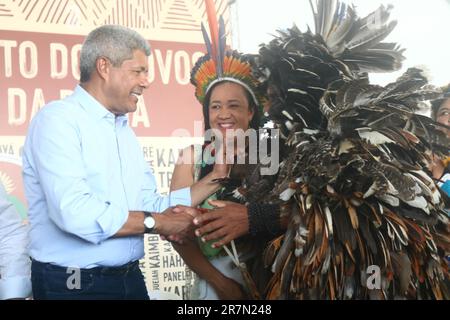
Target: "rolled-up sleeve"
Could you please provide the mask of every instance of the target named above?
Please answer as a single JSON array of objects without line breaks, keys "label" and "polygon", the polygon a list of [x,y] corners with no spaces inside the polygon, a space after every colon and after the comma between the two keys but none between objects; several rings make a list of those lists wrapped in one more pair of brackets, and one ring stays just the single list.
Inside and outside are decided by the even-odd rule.
[{"label": "rolled-up sleeve", "polygon": [[87,182],[87,175],[82,156],[82,150],[80,134],[75,122],[71,122],[70,117],[60,117],[57,112],[41,112],[40,116],[35,122],[29,134],[32,142],[31,150],[33,165],[39,178],[39,183],[44,192],[47,203],[50,218],[58,227],[66,232],[73,234],[89,242],[97,244],[114,235],[124,224],[128,217],[128,209],[110,200],[102,199],[92,191]]},{"label": "rolled-up sleeve", "polygon": [[0,279],[0,300],[19,298],[26,298],[31,296],[31,283],[30,276],[15,276],[11,277],[8,277],[4,279]]}]

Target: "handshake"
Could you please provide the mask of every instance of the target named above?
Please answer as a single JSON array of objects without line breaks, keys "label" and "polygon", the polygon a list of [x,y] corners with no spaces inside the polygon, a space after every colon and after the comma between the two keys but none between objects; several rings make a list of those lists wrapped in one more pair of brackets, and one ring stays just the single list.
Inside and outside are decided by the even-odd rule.
[{"label": "handshake", "polygon": [[183,244],[186,239],[192,239],[199,236],[203,242],[214,240],[216,241],[211,245],[215,248],[220,247],[243,235],[247,234],[249,229],[248,212],[246,206],[241,204],[226,201],[210,200],[209,204],[213,206],[213,209],[194,208],[180,205],[166,209],[163,213],[154,215],[155,221],[155,230],[163,239],[180,244]]}]

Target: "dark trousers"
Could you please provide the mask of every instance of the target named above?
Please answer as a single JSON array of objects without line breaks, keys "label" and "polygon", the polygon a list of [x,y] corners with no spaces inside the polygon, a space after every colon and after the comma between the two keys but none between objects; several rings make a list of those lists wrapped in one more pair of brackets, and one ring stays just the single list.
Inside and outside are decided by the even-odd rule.
[{"label": "dark trousers", "polygon": [[33,298],[39,300],[87,300],[102,299],[125,300],[149,300],[143,276],[139,268],[138,260],[119,267],[98,267],[90,269],[80,269],[68,267],[63,267],[47,263],[42,263],[33,259],[31,270],[32,271],[31,278],[32,282]]}]

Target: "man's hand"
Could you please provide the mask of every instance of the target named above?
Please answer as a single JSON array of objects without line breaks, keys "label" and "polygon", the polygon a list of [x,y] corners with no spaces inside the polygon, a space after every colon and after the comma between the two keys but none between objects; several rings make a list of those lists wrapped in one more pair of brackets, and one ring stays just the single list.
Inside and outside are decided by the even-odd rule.
[{"label": "man's hand", "polygon": [[183,244],[186,239],[194,239],[194,230],[193,219],[200,214],[199,210],[195,208],[179,205],[175,207],[167,209],[164,213],[171,216],[176,215],[180,215],[180,217],[170,218],[176,221],[182,221],[186,217],[190,219],[190,223],[188,227],[180,232],[176,233],[166,233],[164,230],[164,234],[160,232],[156,229],[160,235],[162,240],[166,240],[178,243],[179,244]]},{"label": "man's hand", "polygon": [[182,240],[186,238],[193,238],[193,231],[194,227],[193,223],[193,219],[195,216],[196,210],[192,208],[186,207],[178,206],[174,208],[169,208],[165,210],[162,214],[152,214],[155,219],[155,229],[157,233],[167,238],[171,235],[175,235],[178,239]]},{"label": "man's hand", "polygon": [[210,200],[209,203],[216,208],[213,209],[194,218],[194,224],[201,227],[195,230],[195,235],[202,237],[202,241],[216,240],[221,239],[211,245],[214,247],[219,247],[229,243],[233,240],[247,234],[249,229],[249,224],[247,206],[227,201]]}]

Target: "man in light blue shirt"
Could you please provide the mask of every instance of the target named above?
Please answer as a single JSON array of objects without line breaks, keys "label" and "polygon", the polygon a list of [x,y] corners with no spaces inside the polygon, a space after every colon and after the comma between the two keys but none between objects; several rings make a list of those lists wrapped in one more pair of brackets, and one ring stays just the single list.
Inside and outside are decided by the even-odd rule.
[{"label": "man in light blue shirt", "polygon": [[175,205],[195,206],[205,198],[220,188],[217,178],[225,176],[226,167],[217,165],[211,173],[192,187],[179,190],[163,197],[157,193],[155,180],[146,162],[134,133],[128,125],[126,114],[135,111],[138,98],[148,86],[148,59],[150,48],[146,40],[137,33],[127,28],[119,26],[102,26],[92,31],[85,40],[80,55],[80,85],[76,87],[72,95],[63,100],[52,102],[42,108],[31,122],[24,147],[23,162],[23,174],[26,196],[29,204],[30,234],[30,254],[32,258],[32,278],[34,299],[148,299],[143,278],[138,266],[138,260],[144,256],[143,232],[158,233],[165,236],[176,235],[183,237],[192,229],[192,216],[182,209],[170,209]]},{"label": "man in light blue shirt", "polygon": [[22,219],[12,203],[7,198],[7,192],[0,181],[0,299],[17,299],[29,297],[31,293],[30,268],[30,260],[27,252],[28,238],[28,226],[22,223]]}]

